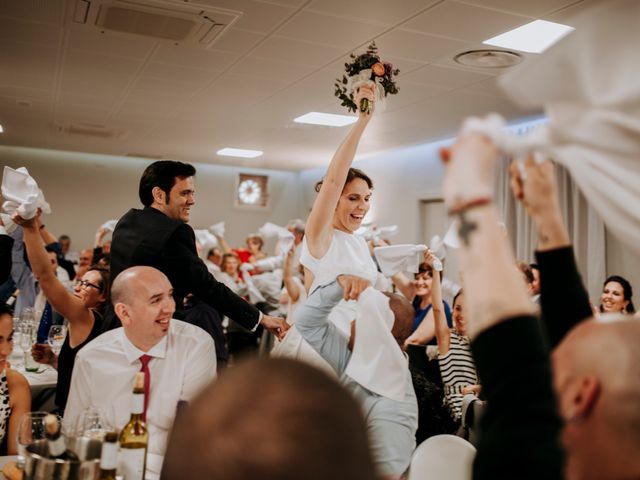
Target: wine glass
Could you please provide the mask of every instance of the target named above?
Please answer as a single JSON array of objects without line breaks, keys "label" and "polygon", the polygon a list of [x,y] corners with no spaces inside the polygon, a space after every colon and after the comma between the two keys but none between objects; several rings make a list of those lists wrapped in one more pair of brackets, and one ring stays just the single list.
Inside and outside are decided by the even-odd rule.
[{"label": "wine glass", "polygon": [[45,440],[45,418],[48,414],[47,412],[37,411],[35,412],[28,412],[23,414],[19,423],[17,435],[17,464],[20,468],[24,468],[24,465],[28,446],[37,441]]},{"label": "wine glass", "polygon": [[104,411],[101,407],[91,406],[84,410],[78,419],[76,430],[76,435],[87,437],[94,439],[103,440],[106,433],[114,430],[114,429],[107,419]]},{"label": "wine glass", "polygon": [[59,355],[61,349],[64,343],[67,333],[67,327],[63,325],[51,325],[48,336],[48,343],[50,346],[53,353]]},{"label": "wine glass", "polygon": [[32,342],[32,326],[28,324],[21,323],[19,327],[20,334],[19,339],[19,345],[22,350],[26,352],[31,350]]}]

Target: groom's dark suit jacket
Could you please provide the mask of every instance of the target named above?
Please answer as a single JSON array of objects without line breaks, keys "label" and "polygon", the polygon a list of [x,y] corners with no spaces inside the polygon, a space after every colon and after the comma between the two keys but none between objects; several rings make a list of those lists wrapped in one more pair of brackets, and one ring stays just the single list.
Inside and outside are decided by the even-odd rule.
[{"label": "groom's dark suit jacket", "polygon": [[[251,329],[256,325],[259,319],[259,311],[213,277],[197,254],[193,229],[185,223],[171,219],[157,209],[146,206],[143,210],[132,209],[119,220],[112,237],[111,256],[111,281],[122,271],[132,266],[143,265],[155,267],[166,275],[174,288],[173,296],[176,302],[176,318],[184,318],[183,301],[186,294],[190,293],[246,328]],[[119,326],[119,321],[109,308],[106,319],[107,329]]]}]

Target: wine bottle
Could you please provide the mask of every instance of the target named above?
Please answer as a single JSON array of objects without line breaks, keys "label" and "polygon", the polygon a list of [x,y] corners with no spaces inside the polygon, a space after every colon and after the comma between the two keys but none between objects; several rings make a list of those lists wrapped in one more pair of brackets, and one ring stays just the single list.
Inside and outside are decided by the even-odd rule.
[{"label": "wine bottle", "polygon": [[78,456],[73,452],[67,449],[64,438],[60,430],[60,424],[57,417],[52,414],[48,414],[45,418],[45,435],[47,440],[49,451],[49,457],[53,459],[58,459],[72,461],[79,461]]},{"label": "wine bottle", "polygon": [[14,307],[14,305],[20,292],[17,288],[5,302],[6,305],[13,309]]},{"label": "wine bottle", "polygon": [[118,464],[118,436],[117,432],[107,432],[104,437],[101,454],[100,467],[100,473],[99,480],[116,480],[116,472]]},{"label": "wine bottle", "polygon": [[145,475],[146,465],[146,458],[148,442],[148,431],[145,423],[142,419],[142,415],[144,410],[144,381],[145,377],[143,372],[138,372],[135,379],[132,399],[131,416],[129,421],[122,430],[119,437],[120,445],[119,472],[123,475],[126,480],[143,480]]}]

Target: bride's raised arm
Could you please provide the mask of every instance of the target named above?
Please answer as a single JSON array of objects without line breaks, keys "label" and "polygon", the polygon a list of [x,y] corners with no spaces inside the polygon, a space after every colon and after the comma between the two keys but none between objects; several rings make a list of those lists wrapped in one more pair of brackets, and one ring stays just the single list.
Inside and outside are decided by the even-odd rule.
[{"label": "bride's raised arm", "polygon": [[[361,137],[372,115],[360,112],[357,121],[339,147],[333,157],[320,187],[318,195],[314,203],[306,224],[305,234],[309,251],[314,258],[322,258],[327,251],[331,243],[333,226],[333,216],[342,192]],[[374,88],[369,86],[362,86],[355,97],[356,104],[360,106],[360,100],[366,98],[373,104],[375,100]]]}]

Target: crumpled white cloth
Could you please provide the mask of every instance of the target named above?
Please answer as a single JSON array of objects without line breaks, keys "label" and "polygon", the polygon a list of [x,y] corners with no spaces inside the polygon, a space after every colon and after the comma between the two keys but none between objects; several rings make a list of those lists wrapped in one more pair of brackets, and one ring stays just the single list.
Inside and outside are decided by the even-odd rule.
[{"label": "crumpled white cloth", "polygon": [[595,5],[570,24],[577,29],[542,55],[531,59],[501,77],[500,84],[505,93],[517,104],[526,109],[544,108],[549,123],[534,130],[531,135],[516,138],[510,137],[500,138],[496,121],[467,125],[469,129],[486,133],[506,152],[520,156],[530,151],[538,150],[566,167],[589,203],[596,209],[610,230],[636,253],[640,253],[640,113],[640,62],[629,60],[637,57],[637,47],[640,43],[640,30],[637,25],[640,14],[640,3],[635,0],[612,0]]},{"label": "crumpled white cloth", "polygon": [[263,226],[259,228],[258,233],[266,238],[278,237],[279,251],[282,255],[286,255],[293,246],[295,238],[291,232],[285,228],[277,225],[267,221]]},{"label": "crumpled white cloth", "polygon": [[[429,248],[425,245],[401,244],[374,248],[374,254],[383,275],[389,277],[397,273],[403,272],[418,273],[420,264],[424,261],[424,252]],[[442,263],[436,255],[433,265],[434,270],[438,271],[442,271]]]},{"label": "crumpled white cloth", "polygon": [[0,213],[0,217],[4,226],[5,230],[7,234],[11,234],[17,227],[17,226],[12,220],[10,216],[4,213]]},{"label": "crumpled white cloth", "polygon": [[445,244],[442,238],[438,235],[434,235],[431,239],[429,245],[429,249],[433,252],[435,256],[442,260],[442,259],[446,258],[446,249]]},{"label": "crumpled white cloth", "polygon": [[398,225],[392,225],[388,226],[380,227],[374,224],[367,224],[369,225],[364,225],[357,231],[355,233],[362,236],[367,240],[377,240],[390,237],[397,235],[398,231]]},{"label": "crumpled white cloth", "polygon": [[209,227],[209,231],[214,235],[220,237],[224,237],[225,231],[225,222],[223,221],[212,225]]},{"label": "crumpled white cloth", "polygon": [[118,222],[118,220],[117,219],[113,219],[107,221],[102,224],[100,228],[104,229],[108,231],[113,232]]},{"label": "crumpled white cloth", "polygon": [[194,232],[197,241],[201,246],[203,250],[207,250],[220,245],[217,239],[210,231],[203,229],[195,229]]},{"label": "crumpled white cloth", "polygon": [[382,247],[374,247],[374,254],[382,272],[385,276],[389,277],[400,272],[418,273],[418,268],[424,257],[424,253],[427,249],[426,245],[402,244]]},{"label": "crumpled white cloth", "polygon": [[46,202],[43,192],[39,189],[36,181],[29,174],[26,168],[22,167],[15,169],[5,166],[3,172],[3,176],[1,188],[2,195],[6,200],[3,204],[4,211],[11,215],[16,212],[23,218],[27,220],[32,219],[36,214],[39,207],[45,215],[51,213],[50,205]]},{"label": "crumpled white cloth", "polygon": [[335,371],[327,361],[312,347],[304,339],[294,324],[286,333],[285,338],[281,341],[276,340],[273,348],[270,353],[271,357],[290,358],[301,361],[322,370],[334,378],[338,376]]},{"label": "crumpled white cloth", "polygon": [[351,358],[345,370],[345,374],[362,386],[379,395],[398,401],[403,401],[405,396],[405,386],[409,372],[407,360],[391,333],[394,321],[394,316],[389,306],[389,298],[373,288],[369,287],[361,293],[357,302],[356,327],[355,341]]},{"label": "crumpled white cloth", "polygon": [[249,263],[242,263],[239,268],[243,273],[243,279],[245,283],[250,303],[254,303],[265,302],[265,299],[254,283],[252,278],[249,272],[253,270],[253,266]]},{"label": "crumpled white cloth", "polygon": [[457,218],[454,218],[452,221],[450,226],[445,235],[443,241],[446,246],[450,248],[457,249],[460,247],[460,240],[457,232],[459,228],[459,222]]}]

